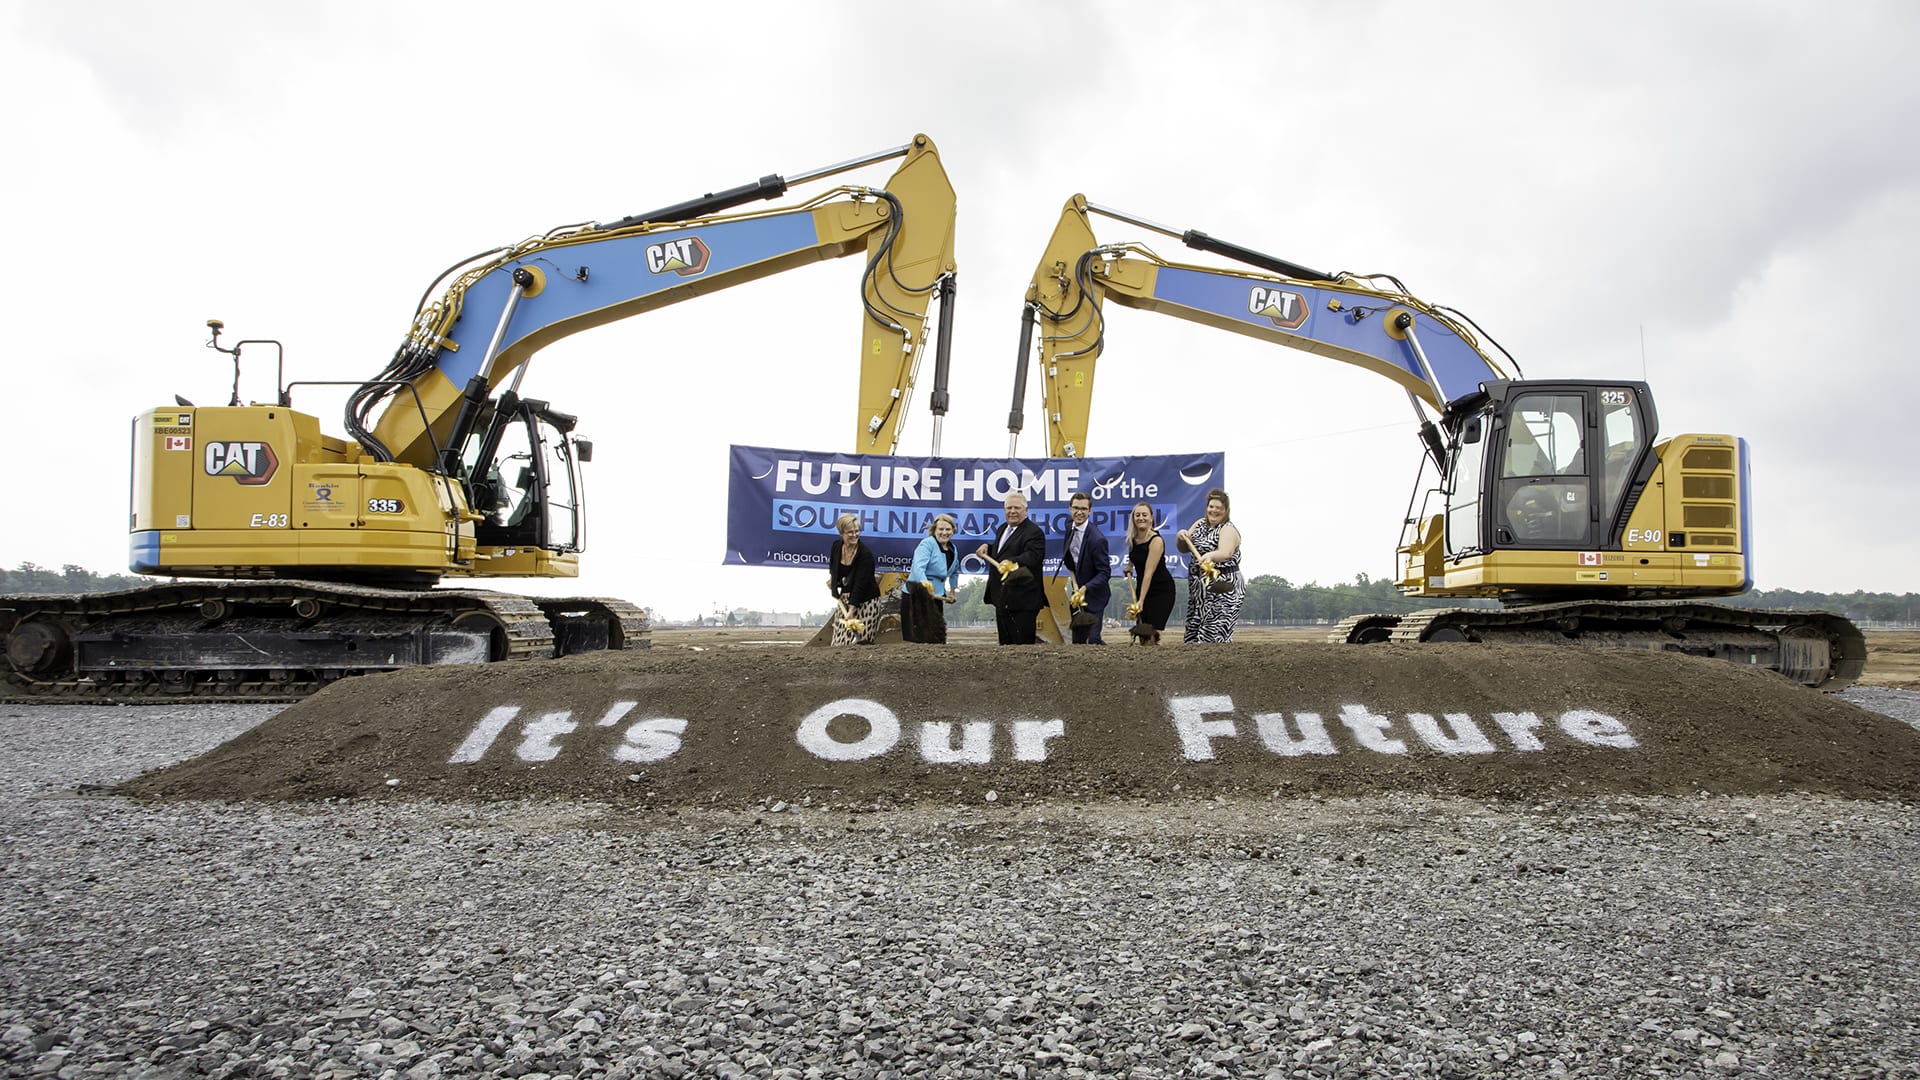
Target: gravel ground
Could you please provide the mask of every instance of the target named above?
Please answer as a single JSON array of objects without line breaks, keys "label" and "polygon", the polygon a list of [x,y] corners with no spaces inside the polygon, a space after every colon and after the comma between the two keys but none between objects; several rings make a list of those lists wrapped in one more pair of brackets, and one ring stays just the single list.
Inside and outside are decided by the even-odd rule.
[{"label": "gravel ground", "polygon": [[[587,803],[139,803],[78,792],[204,751],[272,714],[271,707],[0,707],[0,1072],[64,1077],[807,1076],[1639,1076],[1920,1077],[1920,809],[1809,796],[1575,799],[1514,803],[1399,796],[944,807],[881,813],[830,807],[634,813]],[[1849,700],[1920,726],[1920,693],[1861,688]]]}]

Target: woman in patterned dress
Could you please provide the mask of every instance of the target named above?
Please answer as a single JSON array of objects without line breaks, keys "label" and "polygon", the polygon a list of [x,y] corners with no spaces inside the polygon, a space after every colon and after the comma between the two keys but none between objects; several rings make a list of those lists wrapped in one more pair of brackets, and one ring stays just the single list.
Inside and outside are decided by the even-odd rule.
[{"label": "woman in patterned dress", "polygon": [[829,549],[830,590],[839,602],[839,610],[834,616],[831,642],[834,646],[874,643],[881,612],[881,597],[876,576],[874,555],[861,539],[861,524],[858,514],[842,513],[835,521],[839,539]]},{"label": "woman in patterned dress", "polygon": [[1213,488],[1208,494],[1204,517],[1175,535],[1179,546],[1191,553],[1193,561],[1188,578],[1188,602],[1183,640],[1188,643],[1230,642],[1246,592],[1241,570],[1241,536],[1230,520],[1230,499],[1225,491]]}]

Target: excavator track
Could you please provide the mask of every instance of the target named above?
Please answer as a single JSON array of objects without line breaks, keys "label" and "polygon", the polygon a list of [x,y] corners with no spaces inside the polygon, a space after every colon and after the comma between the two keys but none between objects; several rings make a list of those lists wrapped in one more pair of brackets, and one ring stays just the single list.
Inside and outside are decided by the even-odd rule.
[{"label": "excavator track", "polygon": [[590,651],[650,648],[650,623],[643,609],[624,600],[601,597],[564,598],[527,597],[542,611],[553,629],[555,640],[555,655],[563,656]]},{"label": "excavator track", "polygon": [[1573,601],[1511,607],[1431,609],[1402,616],[1382,615],[1357,616],[1342,622],[1328,637],[1334,642],[1416,644],[1451,641],[1637,648],[1714,658],[1770,669],[1806,686],[1833,693],[1852,685],[1864,671],[1867,655],[1864,635],[1849,619],[1826,612],[1754,609],[1686,602]]},{"label": "excavator track", "polygon": [[1328,641],[1339,644],[1376,644],[1388,641],[1401,616],[1377,614],[1364,614],[1343,619],[1328,636]]},{"label": "excavator track", "polygon": [[0,630],[6,663],[0,666],[0,702],[227,700],[257,702],[293,702],[340,678],[422,664],[482,663],[533,659],[608,648],[641,648],[649,644],[645,612],[623,601],[604,598],[548,599],[478,590],[405,590],[323,582],[277,580],[254,582],[183,582],[100,594],[0,596]]}]

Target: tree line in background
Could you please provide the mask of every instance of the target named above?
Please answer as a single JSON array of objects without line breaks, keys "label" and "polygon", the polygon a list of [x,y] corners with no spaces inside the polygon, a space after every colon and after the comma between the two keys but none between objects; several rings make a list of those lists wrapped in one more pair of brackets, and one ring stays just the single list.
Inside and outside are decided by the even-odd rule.
[{"label": "tree line in background", "polygon": [[12,570],[0,569],[0,593],[43,594],[69,594],[129,589],[154,584],[157,579],[128,574],[103,575],[74,564],[63,565],[59,570],[42,567],[29,561],[24,561]]},{"label": "tree line in background", "polygon": [[[1403,613],[1429,607],[1492,605],[1492,601],[1427,600],[1402,596],[1389,579],[1371,579],[1362,573],[1351,583],[1324,586],[1314,583],[1295,585],[1283,578],[1267,575],[1250,578],[1241,614],[1242,623],[1288,625],[1337,622],[1349,616],[1370,613]],[[1920,594],[1867,593],[1832,594],[1793,590],[1759,590],[1718,601],[1740,607],[1837,611],[1858,622],[1912,624],[1920,614]],[[158,579],[128,574],[101,574],[70,563],[55,570],[24,561],[12,570],[0,569],[0,593],[38,593],[67,594],[135,588],[153,583]],[[961,624],[992,624],[994,612],[984,604],[984,579],[977,579],[963,586],[948,616],[950,622]],[[1120,618],[1132,596],[1128,584],[1116,581],[1108,617]],[[1186,581],[1176,581],[1176,601],[1171,622],[1176,625],[1184,618]],[[822,610],[812,620],[824,623],[828,613]]]}]

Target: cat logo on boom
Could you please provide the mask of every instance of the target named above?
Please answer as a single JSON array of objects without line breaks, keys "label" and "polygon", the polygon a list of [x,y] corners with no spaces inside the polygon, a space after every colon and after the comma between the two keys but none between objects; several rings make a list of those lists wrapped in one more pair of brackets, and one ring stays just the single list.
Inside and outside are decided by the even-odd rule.
[{"label": "cat logo on boom", "polygon": [[1267,318],[1279,329],[1297,329],[1305,322],[1309,311],[1305,296],[1296,292],[1257,284],[1250,289],[1248,309],[1253,315]]},{"label": "cat logo on boom", "polygon": [[671,272],[683,277],[691,277],[702,273],[707,269],[711,253],[706,244],[697,236],[687,236],[649,245],[646,250],[646,259],[649,272],[656,274]]},{"label": "cat logo on boom", "polygon": [[259,486],[268,484],[277,470],[278,460],[270,445],[263,442],[214,442],[205,443],[204,470],[208,476],[231,476],[240,484],[246,486]]}]

